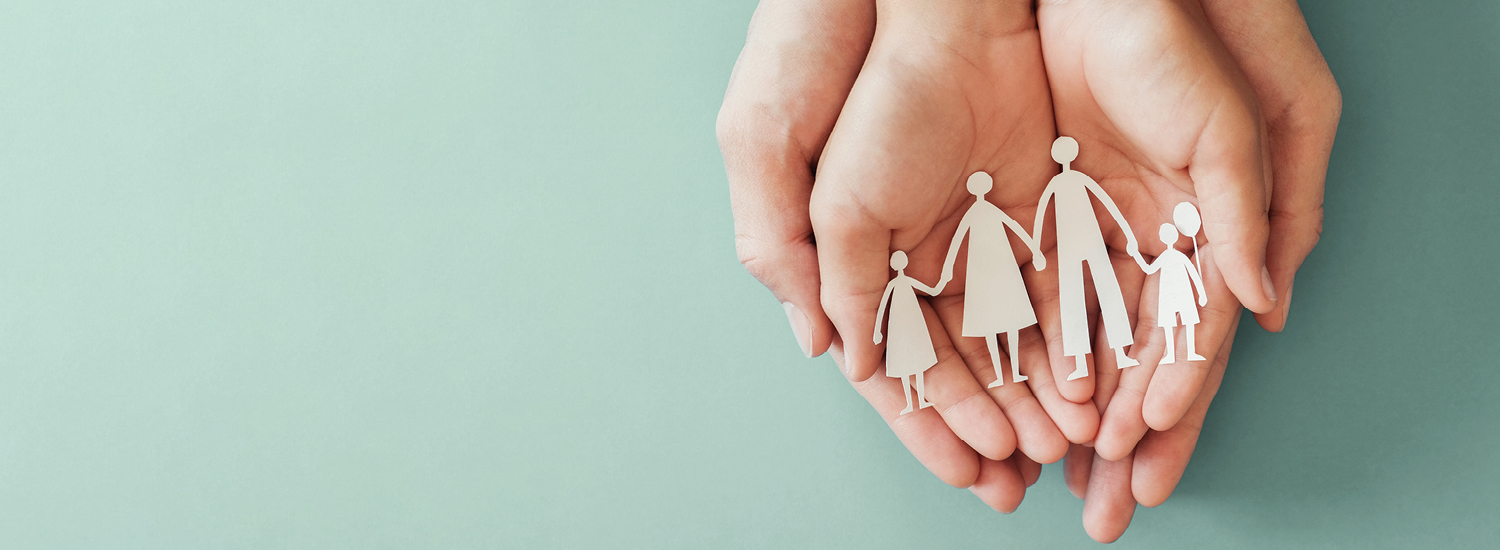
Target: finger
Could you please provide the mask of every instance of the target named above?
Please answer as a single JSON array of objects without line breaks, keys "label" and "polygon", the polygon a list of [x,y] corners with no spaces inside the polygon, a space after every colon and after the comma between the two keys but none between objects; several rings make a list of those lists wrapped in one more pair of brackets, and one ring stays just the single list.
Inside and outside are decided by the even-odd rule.
[{"label": "finger", "polygon": [[[1131,451],[1148,429],[1141,412],[1142,404],[1147,388],[1164,350],[1163,338],[1155,327],[1156,282],[1157,276],[1146,276],[1130,258],[1120,258],[1116,262],[1129,262],[1124,266],[1117,266],[1121,281],[1122,293],[1130,316],[1135,326],[1134,344],[1130,350],[1140,365],[1117,370],[1113,384],[1101,377],[1095,400],[1107,394],[1108,398],[1101,403],[1101,425],[1094,447],[1097,454],[1106,460],[1121,460]],[[1109,372],[1115,367],[1113,357],[1101,353],[1101,357],[1107,357],[1109,366],[1101,366],[1101,374]],[[1095,344],[1097,349],[1107,349],[1107,342],[1101,341]]]},{"label": "finger", "polygon": [[[1099,426],[1099,413],[1092,401],[1077,403],[1063,398],[1053,378],[1053,370],[1049,367],[1047,349],[1040,332],[1035,326],[1021,330],[1020,346],[1022,373],[1030,378],[1027,383],[1032,394],[1068,442],[1081,443],[1093,440]],[[1056,450],[1041,452],[1032,457],[1040,462]]]},{"label": "finger", "polygon": [[[1090,401],[1094,392],[1094,379],[1092,375],[1068,381],[1069,375],[1076,371],[1076,357],[1064,355],[1059,276],[1055,249],[1046,251],[1047,269],[1040,271],[1033,269],[1023,269],[1023,276],[1036,313],[1039,328],[1044,338],[1046,358],[1051,371],[1049,378],[1055,382],[1057,393],[1070,402],[1081,403]],[[1085,278],[1085,292],[1086,310],[1091,312],[1097,309],[1097,299],[1091,289],[1091,278]],[[1089,373],[1096,372],[1091,354],[1084,354],[1084,361]],[[1090,316],[1089,324],[1092,328],[1094,318]]]},{"label": "finger", "polygon": [[717,132],[725,161],[735,221],[737,254],[746,269],[770,289],[785,311],[802,354],[810,357],[822,354],[833,339],[833,326],[821,307],[817,256],[808,209],[813,180],[812,161],[825,142],[862,63],[873,33],[873,3],[866,1],[835,0],[805,5],[787,1],[767,0],[757,8],[745,46],[737,63],[718,118]]},{"label": "finger", "polygon": [[1133,462],[1130,457],[1117,461],[1108,461],[1095,455],[1088,484],[1083,514],[1083,524],[1090,537],[1101,543],[1109,543],[1118,539],[1129,525],[1134,513],[1136,502],[1131,492],[1131,482]]},{"label": "finger", "polygon": [[[917,410],[905,415],[899,413],[907,405],[900,381],[884,376],[883,366],[877,375],[860,382],[851,382],[854,387],[872,406],[916,459],[941,480],[955,487],[967,487],[973,484],[979,473],[979,455],[950,430],[938,413],[930,408]],[[842,343],[836,338],[830,349],[833,359],[842,366],[845,359]]]},{"label": "finger", "polygon": [[1028,484],[1013,458],[997,461],[981,457],[979,475],[973,485],[968,488],[971,492],[996,511],[1005,514],[1013,513],[1020,505]]},{"label": "finger", "polygon": [[[1066,451],[1067,441],[1026,384],[1010,382],[994,388],[987,387],[996,380],[997,369],[994,365],[985,338],[962,337],[963,296],[940,297],[933,300],[934,306],[963,362],[969,368],[969,380],[979,387],[987,388],[988,394],[1003,412],[1015,434],[1016,446],[1027,456],[1038,462],[1049,463],[1059,460]],[[1007,363],[1012,360],[1006,350],[1001,350],[1001,360]],[[1028,370],[1023,367],[1023,375]]]},{"label": "finger", "polygon": [[1256,315],[1260,325],[1273,332],[1283,329],[1289,310],[1295,273],[1318,240],[1321,230],[1324,183],[1342,104],[1338,86],[1310,32],[1295,0],[1275,0],[1247,3],[1230,0],[1206,0],[1202,3],[1209,21],[1245,73],[1260,100],[1267,119],[1273,179],[1270,209],[1270,233],[1265,260],[1279,298],[1274,311]]},{"label": "finger", "polygon": [[1069,447],[1064,466],[1065,483],[1071,493],[1078,499],[1085,499],[1086,497],[1095,454],[1092,448],[1079,444],[1074,444]]},{"label": "finger", "polygon": [[1038,481],[1042,468],[1041,464],[1028,458],[1024,455],[1013,455],[1011,459],[1016,462],[1017,466],[1021,473],[1027,487],[1031,487]]},{"label": "finger", "polygon": [[1196,445],[1208,409],[1222,381],[1230,354],[1238,321],[1237,317],[1229,331],[1229,335],[1212,362],[1211,374],[1204,388],[1182,420],[1170,430],[1150,433],[1137,445],[1132,482],[1132,492],[1136,500],[1146,506],[1153,507],[1165,501],[1175,489],[1183,474]]},{"label": "finger", "polygon": [[1162,365],[1155,369],[1142,404],[1142,416],[1148,426],[1159,431],[1171,429],[1195,401],[1201,392],[1211,367],[1208,361],[1190,361],[1189,352],[1194,351],[1206,358],[1216,357],[1236,326],[1242,310],[1227,287],[1218,265],[1219,251],[1215,245],[1206,245],[1199,250],[1203,268],[1202,278],[1208,297],[1207,305],[1198,309],[1202,320],[1193,328],[1196,350],[1189,350],[1187,343],[1188,325],[1174,328],[1175,340],[1173,344],[1178,352],[1175,363]]},{"label": "finger", "polygon": [[[942,321],[925,299],[922,305],[938,362],[924,373],[926,396],[943,419],[957,436],[982,455],[992,460],[1002,460],[1010,456],[1016,448],[1017,438],[1010,422],[983,385],[976,381],[964,357],[956,350]],[[949,319],[951,327],[961,325],[961,311],[957,319]]]}]

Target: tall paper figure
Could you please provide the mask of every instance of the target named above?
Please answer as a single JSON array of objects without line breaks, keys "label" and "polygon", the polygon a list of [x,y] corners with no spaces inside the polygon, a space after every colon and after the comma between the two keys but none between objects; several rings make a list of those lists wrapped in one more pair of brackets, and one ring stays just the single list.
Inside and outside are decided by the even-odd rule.
[{"label": "tall paper figure", "polygon": [[1054,160],[1063,165],[1063,171],[1050,180],[1041,197],[1036,216],[1033,239],[1041,240],[1048,202],[1056,197],[1057,248],[1061,318],[1064,355],[1075,357],[1076,370],[1068,376],[1068,381],[1088,376],[1086,356],[1092,349],[1084,296],[1083,263],[1088,262],[1099,303],[1109,346],[1114,349],[1119,369],[1140,364],[1125,354],[1124,347],[1133,344],[1133,336],[1122,294],[1110,260],[1090,198],[1090,193],[1096,196],[1119,225],[1127,238],[1127,253],[1138,257],[1138,247],[1132,232],[1116,205],[1099,184],[1086,175],[1071,169],[1070,164],[1078,156],[1078,143],[1066,135],[1055,140],[1051,150]]},{"label": "tall paper figure", "polygon": [[[1179,237],[1179,228],[1189,226],[1195,231],[1191,234],[1195,239],[1197,226],[1197,211],[1188,203],[1184,202],[1178,205],[1174,213],[1174,221],[1179,225],[1161,224],[1158,236],[1168,248],[1149,265],[1137,258],[1143,270],[1148,274],[1160,271],[1158,301],[1158,325],[1164,329],[1168,349],[1160,364],[1175,363],[1176,342],[1174,332],[1179,316],[1185,328],[1189,360],[1202,361],[1207,360],[1195,351],[1194,326],[1200,321],[1197,307],[1206,306],[1207,298],[1200,272],[1188,257],[1173,247]],[[1195,307],[1193,292],[1196,287],[1198,300]]]},{"label": "tall paper figure", "polygon": [[1039,271],[1046,268],[1046,260],[1039,247],[1022,226],[1006,213],[986,200],[985,196],[993,187],[993,179],[983,171],[971,175],[967,182],[967,190],[975,196],[975,202],[964,215],[950,246],[936,291],[940,293],[950,280],[960,246],[967,235],[969,241],[964,302],[963,337],[985,337],[996,377],[990,388],[1003,385],[1003,374],[999,351],[998,333],[1006,333],[1013,382],[1026,381],[1028,377],[1021,375],[1017,360],[1018,330],[1036,324],[1037,320],[1006,232],[1008,226],[1032,250],[1034,266]]},{"label": "tall paper figure", "polygon": [[913,377],[920,409],[933,406],[925,398],[925,389],[923,373],[937,362],[934,349],[920,305],[915,294],[915,289],[920,289],[930,295],[937,295],[937,290],[903,274],[908,261],[904,252],[896,251],[891,256],[890,267],[898,273],[888,284],[883,293],[877,316],[873,342],[879,344],[883,339],[881,331],[882,320],[889,302],[890,312],[888,332],[890,336],[886,351],[886,376],[901,378],[907,405],[901,414],[913,412],[912,391]]}]

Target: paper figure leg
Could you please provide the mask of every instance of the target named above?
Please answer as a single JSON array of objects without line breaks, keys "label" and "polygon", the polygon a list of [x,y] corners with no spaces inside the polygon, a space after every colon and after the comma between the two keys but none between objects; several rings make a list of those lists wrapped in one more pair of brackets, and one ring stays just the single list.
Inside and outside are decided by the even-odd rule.
[{"label": "paper figure leg", "polygon": [[1166,339],[1166,344],[1167,346],[1165,355],[1160,363],[1163,364],[1168,364],[1175,363],[1175,347],[1176,347],[1173,327],[1163,327]]},{"label": "paper figure leg", "polygon": [[[998,335],[988,335],[985,338],[989,351],[996,378],[994,382],[990,383],[987,387],[992,388],[1003,386],[1003,371],[999,352]],[[1014,364],[1014,358],[1012,358],[1012,364]]]},{"label": "paper figure leg", "polygon": [[1081,260],[1059,260],[1059,302],[1064,356],[1079,356],[1089,353],[1091,349],[1089,334],[1089,325],[1084,296],[1083,265]]},{"label": "paper figure leg", "polygon": [[1059,301],[1064,351],[1062,355],[1075,357],[1076,365],[1075,371],[1068,376],[1067,380],[1074,380],[1088,376],[1086,354],[1090,351],[1088,319],[1084,297],[1084,288],[1082,272],[1082,260],[1059,260]]},{"label": "paper figure leg", "polygon": [[1120,286],[1106,253],[1096,260],[1090,260],[1089,265],[1100,307],[1100,313],[1109,346],[1115,350],[1118,368],[1125,368],[1140,364],[1125,354],[1124,347],[1133,344],[1133,335]]},{"label": "paper figure leg", "polygon": [[916,381],[916,387],[917,399],[919,403],[919,408],[928,408],[934,405],[925,399],[925,390],[924,373],[920,372],[915,375]]},{"label": "paper figure leg", "polygon": [[1066,380],[1074,380],[1088,376],[1086,355],[1084,354],[1074,355],[1075,359],[1075,371],[1068,376]]},{"label": "paper figure leg", "polygon": [[906,401],[906,407],[899,413],[903,415],[912,412],[914,409],[912,399],[912,391],[910,377],[904,376],[901,378],[903,391]]},{"label": "paper figure leg", "polygon": [[[1018,355],[1018,331],[1011,331],[1007,333],[1008,341],[1008,346],[1007,350],[1010,358],[1013,382],[1016,383],[1028,380],[1028,377],[1021,374],[1019,370]],[[997,379],[999,375],[998,366],[997,367]]]},{"label": "paper figure leg", "polygon": [[1207,359],[1198,354],[1195,349],[1195,337],[1194,333],[1195,325],[1191,324],[1185,325],[1187,343],[1188,347],[1189,360],[1196,361],[1204,361]]}]

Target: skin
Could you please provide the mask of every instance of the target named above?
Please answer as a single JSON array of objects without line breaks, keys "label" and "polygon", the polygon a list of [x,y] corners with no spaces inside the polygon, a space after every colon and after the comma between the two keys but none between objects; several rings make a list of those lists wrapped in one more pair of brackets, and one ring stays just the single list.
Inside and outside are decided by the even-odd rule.
[{"label": "skin", "polygon": [[[1013,510],[1041,467],[1069,451],[1068,486],[1086,499],[1084,526],[1098,540],[1115,540],[1128,524],[1136,501],[1152,506],[1166,499],[1182,475],[1227,357],[1242,303],[1251,304],[1265,328],[1278,331],[1285,323],[1293,274],[1318,237],[1323,178],[1338,116],[1338,92],[1294,3],[1278,0],[1244,2],[1042,2],[997,4],[765,0],[758,9],[719,116],[719,135],[728,170],[740,260],[785,305],[804,353],[812,357],[832,348],[835,361],[919,460],[944,481],[970,490],[1002,513]],[[1154,285],[1121,249],[1123,235],[1106,233],[1137,332],[1132,352],[1142,366],[1117,371],[1106,348],[1088,378],[1059,384],[1053,375],[1059,355],[1056,273],[1022,267],[1042,325],[1024,330],[1018,356],[1029,382],[985,390],[995,375],[982,339],[961,337],[962,280],[924,304],[940,363],[927,372],[928,397],[939,406],[900,417],[900,383],[880,373],[880,348],[861,336],[873,331],[875,303],[890,276],[884,263],[893,249],[909,251],[909,276],[934,282],[958,218],[971,202],[963,183],[971,172],[984,169],[996,182],[986,199],[1029,227],[1040,188],[1058,169],[1046,151],[1058,131],[1080,140],[1082,154],[1074,164],[1109,190],[1133,227],[1156,227],[1182,199],[1196,202],[1204,216],[1202,251],[1209,304],[1199,328],[1199,350],[1212,364],[1156,365],[1166,345],[1153,320],[1136,318],[1136,304],[1155,304]],[[1027,247],[1013,239],[1019,262],[1030,263]],[[1066,451],[1067,442],[1096,444],[1099,458],[1086,446]]]},{"label": "skin", "polygon": [[[1255,316],[1263,328],[1277,332],[1285,326],[1295,272],[1317,241],[1321,228],[1323,183],[1342,105],[1339,90],[1294,1],[1278,0],[1249,2],[1204,0],[1201,15],[1217,35],[1254,90],[1266,127],[1265,147],[1270,168],[1270,236],[1267,246],[1267,263],[1280,297],[1276,309]],[[1077,445],[1070,451],[1066,470],[1070,491],[1086,500],[1084,526],[1091,536],[1104,543],[1116,540],[1127,528],[1137,502],[1150,507],[1163,503],[1176,487],[1189,460],[1208,407],[1225,368],[1238,319],[1238,306],[1232,301],[1233,319],[1223,310],[1225,287],[1208,281],[1212,251],[1206,247],[1202,252],[1212,311],[1204,311],[1205,324],[1211,315],[1230,322],[1218,355],[1207,355],[1213,359],[1195,398],[1180,416],[1174,414],[1179,400],[1167,411],[1159,391],[1156,402],[1142,391],[1167,388],[1148,375],[1122,376],[1112,381],[1114,401],[1099,399],[1104,417],[1099,440],[1093,449]],[[1141,289],[1141,304],[1155,303],[1154,278]],[[1178,418],[1159,432],[1146,422],[1168,420]],[[1142,319],[1137,326],[1154,327],[1155,319]],[[1182,382],[1189,377],[1163,378]]]}]

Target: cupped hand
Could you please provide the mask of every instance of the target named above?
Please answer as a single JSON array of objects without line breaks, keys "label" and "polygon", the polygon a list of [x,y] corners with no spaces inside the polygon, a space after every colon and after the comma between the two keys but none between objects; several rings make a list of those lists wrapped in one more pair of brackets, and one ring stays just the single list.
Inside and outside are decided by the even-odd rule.
[{"label": "cupped hand", "polygon": [[[971,173],[984,170],[995,182],[986,199],[1025,225],[1050,169],[1047,151],[1054,133],[1037,33],[1030,8],[1024,3],[981,4],[958,2],[935,4],[892,2],[879,4],[878,25],[870,51],[821,156],[810,205],[819,258],[822,304],[840,335],[871,333],[893,249],[908,253],[907,275],[922,281],[941,281],[945,295],[930,300],[929,323],[940,362],[926,372],[927,396],[937,407],[901,416],[901,383],[879,374],[883,348],[866,339],[841,338],[840,363],[862,393],[895,396],[889,401],[870,399],[920,460],[947,482],[962,486],[978,476],[984,461],[1002,459],[1017,447],[1033,462],[1053,462],[1065,452],[1066,440],[1085,441],[1093,438],[1098,415],[1092,406],[1063,400],[1046,369],[1045,350],[1037,330],[1023,331],[1018,349],[1010,351],[1030,381],[986,388],[996,377],[984,339],[962,337],[963,279],[949,283],[941,276],[945,256],[963,214],[975,200],[964,186]],[[1025,238],[1012,237],[1018,264],[1032,259]],[[931,426],[928,434],[906,433],[909,425]],[[934,432],[947,438],[935,445]]]},{"label": "cupped hand", "polygon": [[[867,320],[836,331],[824,309],[827,281],[838,279],[825,268],[829,248],[847,250],[860,236],[847,228],[825,226],[813,238],[813,212],[838,213],[835,188],[858,196],[843,204],[889,208],[881,192],[865,195],[865,182],[846,178],[864,161],[873,165],[899,158],[907,177],[886,179],[925,201],[927,224],[947,223],[950,234],[963,201],[962,180],[970,171],[983,168],[1000,177],[1026,181],[1001,153],[1010,148],[989,138],[980,143],[974,117],[984,116],[983,129],[1051,136],[1052,129],[1033,19],[1023,13],[1021,38],[998,32],[975,41],[1000,53],[1021,52],[1019,63],[1000,55],[986,55],[989,68],[968,67],[962,76],[922,71],[923,58],[901,56],[900,45],[922,46],[922,54],[952,66],[966,64],[939,41],[924,40],[923,21],[906,19],[882,7],[882,35],[866,63],[874,31],[874,4],[831,0],[806,4],[768,0],[759,7],[720,114],[719,134],[731,183],[737,246],[742,262],[785,306],[803,352],[812,357],[832,346],[834,359],[917,458],[945,482],[967,487],[996,510],[1013,510],[1043,463],[1057,461],[1067,450],[1061,424],[1074,440],[1091,438],[1097,426],[1097,411],[1061,400],[1045,376],[1032,375],[1036,396],[1022,383],[985,390],[994,375],[983,343],[947,337],[962,298],[946,296],[924,305],[940,362],[927,372],[927,394],[938,407],[902,416],[901,384],[887,377],[870,378],[880,361],[879,348],[870,344],[875,308],[888,275],[886,243],[865,279],[874,281],[873,302],[858,308]],[[910,170],[913,152],[935,150],[956,133],[991,153],[982,164],[965,152],[941,151],[933,163],[945,163],[943,178]],[[933,245],[913,250],[912,275],[929,282],[938,271],[942,250]],[[1046,363],[1035,333],[1021,347],[1023,370]],[[933,98],[945,117],[918,123],[925,107],[915,97]],[[1013,66],[1030,72],[1029,87],[998,79]],[[1012,107],[952,108],[975,99],[993,101],[998,97]],[[1021,196],[1006,179],[1000,179],[991,198]],[[904,144],[894,155],[871,155],[866,145]],[[894,84],[907,90],[883,97],[875,90]],[[813,200],[813,165],[817,164],[820,201]],[[860,360],[846,361],[844,342],[854,349]],[[881,117],[905,121],[863,126]],[[846,107],[857,74],[861,85]],[[836,119],[843,137],[829,137]]]},{"label": "cupped hand", "polygon": [[[1289,290],[1293,273],[1316,241],[1321,219],[1322,183],[1339,109],[1338,92],[1293,2],[1262,0],[1246,3],[1139,0],[1126,2],[1080,1],[1042,4],[1039,13],[1060,131],[1084,143],[1078,164],[1114,195],[1127,219],[1141,232],[1170,221],[1177,202],[1197,203],[1204,215],[1199,257],[1207,292],[1198,296],[1203,318],[1196,331],[1197,352],[1212,359],[1238,319],[1241,303],[1253,305],[1263,326],[1278,331],[1286,319],[1286,299],[1275,300],[1274,286]],[[1120,372],[1116,394],[1104,412],[1096,450],[1107,459],[1122,459],[1149,428],[1167,431],[1178,421],[1200,393],[1209,370],[1179,353],[1175,364],[1159,365],[1168,345],[1156,317],[1155,276],[1141,295],[1134,353],[1141,366]],[[1181,351],[1186,344],[1184,331],[1177,328],[1173,344]],[[1191,255],[1193,241],[1182,237],[1175,246]],[[1167,245],[1150,238],[1147,251],[1158,253]]]}]

